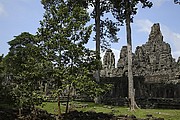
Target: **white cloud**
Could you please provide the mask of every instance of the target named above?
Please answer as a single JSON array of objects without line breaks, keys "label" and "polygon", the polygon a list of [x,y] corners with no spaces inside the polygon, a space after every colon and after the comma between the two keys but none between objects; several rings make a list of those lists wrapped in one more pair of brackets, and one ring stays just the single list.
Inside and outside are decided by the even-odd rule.
[{"label": "white cloud", "polygon": [[0,3],[0,15],[5,15],[6,13],[3,5]]},{"label": "white cloud", "polygon": [[117,63],[120,57],[120,50],[114,49],[112,49],[113,52],[115,56],[115,66],[117,66]]},{"label": "white cloud", "polygon": [[164,37],[164,41],[165,41],[171,44],[172,45],[171,49],[172,48],[173,57],[175,57],[177,59],[180,55],[180,33],[177,33],[170,30],[167,26],[163,25],[162,26],[162,33]]},{"label": "white cloud", "polygon": [[139,29],[138,30],[139,32],[143,32],[150,33],[151,27],[153,24],[154,23],[147,19],[143,20],[135,20],[135,24]]},{"label": "white cloud", "polygon": [[[164,37],[164,41],[170,44],[171,46],[173,57],[177,59],[180,55],[180,33],[173,32],[172,30],[168,28],[168,26],[161,24],[160,23],[161,30]],[[151,26],[155,23],[147,19],[143,19],[145,20],[137,20],[136,19],[135,24],[138,29],[136,29],[140,32],[144,32],[149,34],[150,32]]]},{"label": "white cloud", "polygon": [[94,8],[93,6],[89,5],[87,11],[88,13],[92,13]]}]

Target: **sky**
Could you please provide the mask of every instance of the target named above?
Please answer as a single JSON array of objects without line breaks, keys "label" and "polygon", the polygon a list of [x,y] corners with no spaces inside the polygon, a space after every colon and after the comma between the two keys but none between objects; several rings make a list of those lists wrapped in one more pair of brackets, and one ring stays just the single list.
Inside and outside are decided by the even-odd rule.
[{"label": "sky", "polygon": [[[149,0],[153,2],[153,7],[149,9],[149,8],[142,9],[140,5],[139,6],[138,13],[134,17],[134,22],[131,24],[132,28],[132,37],[133,51],[134,51],[136,47],[146,43],[147,42],[151,27],[154,23],[160,23],[161,31],[164,37],[164,41],[170,44],[173,57],[177,60],[177,59],[180,55],[180,12],[179,14],[180,9],[180,5],[176,4],[174,4],[174,0]],[[9,47],[7,42],[14,39],[14,36],[18,36],[19,35],[23,32],[28,32],[32,34],[36,34],[38,26],[39,28],[40,26],[39,21],[43,19],[43,15],[44,11],[43,7],[40,2],[40,0],[0,0],[0,55],[2,54],[6,55],[9,51]],[[118,60],[121,47],[127,44],[126,41],[126,37],[125,28],[121,26],[121,29],[117,36],[121,39],[118,43],[114,43],[111,45],[111,49],[112,49],[115,55],[116,61]],[[95,48],[95,42],[90,41],[87,46],[90,48]]]}]

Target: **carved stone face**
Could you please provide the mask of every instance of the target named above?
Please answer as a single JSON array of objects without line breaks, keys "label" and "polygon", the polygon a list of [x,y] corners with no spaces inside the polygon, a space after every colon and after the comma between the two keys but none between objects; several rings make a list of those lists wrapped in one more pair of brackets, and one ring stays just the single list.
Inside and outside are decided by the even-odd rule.
[{"label": "carved stone face", "polygon": [[127,46],[123,46],[120,53],[120,58],[128,57],[127,56]]},{"label": "carved stone face", "polygon": [[108,49],[105,54],[103,60],[104,67],[111,69],[109,68],[115,68],[115,56],[111,49]]},{"label": "carved stone face", "polygon": [[159,23],[155,23],[151,28],[151,32],[150,35],[155,35],[160,32],[160,27]]},{"label": "carved stone face", "polygon": [[163,41],[163,37],[161,32],[159,23],[155,23],[151,28],[151,31],[149,35],[149,39],[150,43],[151,41],[158,42],[162,42]]}]

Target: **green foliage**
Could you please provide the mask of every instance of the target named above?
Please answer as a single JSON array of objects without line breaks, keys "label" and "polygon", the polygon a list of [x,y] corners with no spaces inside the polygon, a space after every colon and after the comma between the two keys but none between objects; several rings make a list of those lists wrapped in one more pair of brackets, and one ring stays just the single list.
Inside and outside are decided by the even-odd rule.
[{"label": "green foliage", "polygon": [[[91,94],[96,94],[101,93],[100,88],[97,83],[90,78],[92,71],[96,69],[97,63],[98,63],[95,57],[95,52],[85,48],[85,45],[88,41],[92,31],[92,25],[86,27],[86,23],[90,20],[90,18],[86,10],[77,2],[73,2],[70,0],[65,1],[63,0],[60,1],[56,0],[49,1],[47,0],[43,0],[41,1],[44,6],[45,11],[44,18],[41,22],[41,28],[39,28],[38,33],[39,43],[44,53],[43,54],[46,61],[51,61],[53,64],[53,72],[50,77],[56,84],[56,90],[63,91],[69,87],[68,89],[74,88],[81,93],[89,90]],[[86,85],[86,91],[84,88]],[[97,93],[94,91],[98,91]]]},{"label": "green foliage", "polygon": [[[98,96],[101,95],[102,95],[106,92],[110,90],[112,87],[110,84],[107,84],[97,83],[95,79],[90,78],[82,76],[84,78],[80,78],[78,82],[76,84],[76,88],[81,95],[84,95],[90,97],[92,99],[93,99]],[[81,77],[80,75],[79,77]]]},{"label": "green foliage", "polygon": [[8,42],[10,46],[10,50],[8,54],[9,55],[6,55],[4,59],[5,71],[8,83],[6,86],[8,85],[9,86],[11,91],[10,93],[15,101],[15,103],[14,103],[17,107],[21,108],[25,106],[31,107],[38,103],[40,99],[38,99],[37,94],[35,97],[34,93],[35,91],[38,87],[37,85],[41,78],[41,73],[39,65],[40,64],[41,56],[39,50],[40,50],[35,43],[35,36],[32,35],[28,33],[25,32],[15,37],[12,41]]},{"label": "green foliage", "polygon": [[126,19],[126,13],[128,12],[129,15],[130,13],[130,18],[132,23],[133,21],[134,15],[136,15],[138,11],[138,4],[141,4],[142,8],[147,8],[145,7],[151,8],[153,4],[153,3],[147,0],[128,0],[127,4],[128,3],[127,5],[126,2],[127,1],[121,0],[110,0],[113,6],[111,10],[112,13],[115,18],[123,25]]},{"label": "green foliage", "polygon": [[7,79],[9,79],[6,77],[8,77],[5,72],[5,68],[4,59],[3,55],[1,56],[0,57],[0,94],[1,92],[0,97],[0,104],[5,104],[14,105],[13,102],[14,104],[14,99],[12,99],[11,88],[11,86],[9,86],[9,83]]},{"label": "green foliage", "polygon": [[1,56],[0,57],[0,74],[4,73],[3,72],[3,68],[4,70],[3,66],[3,62],[2,64],[3,59],[3,55]]},{"label": "green foliage", "polygon": [[1,88],[4,77],[3,76],[4,69],[3,60],[3,56],[4,55],[0,56],[0,88]]},{"label": "green foliage", "polygon": [[[113,5],[112,4],[111,0],[100,0],[99,2],[91,0],[77,0],[76,2],[80,4],[82,6],[87,9],[90,7],[91,7],[90,9],[94,8],[93,9],[92,13],[90,13],[91,19],[95,19],[98,17],[100,17],[100,21],[97,21],[101,24],[100,25],[99,27],[100,31],[97,31],[98,27],[97,29],[96,26],[97,24],[96,19],[94,25],[93,30],[96,34],[95,33],[94,39],[97,43],[97,37],[96,39],[97,32],[101,32],[97,34],[100,34],[99,38],[100,40],[100,44],[101,50],[105,51],[104,50],[110,47],[110,43],[117,42],[118,42],[119,38],[117,37],[117,33],[120,29],[119,27],[120,23],[115,21],[114,19],[109,19],[111,18],[106,17],[106,15],[110,15],[112,14],[111,11]],[[97,7],[99,3],[99,7],[100,6],[98,10],[96,10],[96,5]],[[97,11],[101,12],[100,13],[98,16]],[[74,0],[70,0],[72,1]]]},{"label": "green foliage", "polygon": [[[42,0],[41,3],[43,4],[45,11],[43,20],[39,22],[41,26],[38,30],[37,35],[32,35],[28,32],[24,32],[17,36],[12,40],[8,42],[10,46],[9,53],[3,59],[3,68],[0,60],[0,75],[2,72],[4,76],[5,75],[4,79],[6,79],[8,88],[10,92],[9,93],[14,101],[14,104],[20,108],[24,106],[33,106],[40,103],[42,99],[42,84],[46,83],[51,85],[52,91],[58,95],[69,87],[70,90],[73,86],[79,94],[86,94],[92,97],[92,98],[100,94],[109,89],[109,85],[101,85],[96,82],[92,77],[92,73],[100,64],[98,60],[96,60],[96,56],[95,52],[86,48],[84,44],[87,44],[91,34],[93,25],[87,26],[87,23],[90,19],[90,17],[86,10],[79,1],[75,2],[71,0]],[[117,30],[116,28],[110,29],[115,25],[110,21],[106,20],[104,24],[109,30],[104,33],[113,33],[108,37],[114,37]]]}]

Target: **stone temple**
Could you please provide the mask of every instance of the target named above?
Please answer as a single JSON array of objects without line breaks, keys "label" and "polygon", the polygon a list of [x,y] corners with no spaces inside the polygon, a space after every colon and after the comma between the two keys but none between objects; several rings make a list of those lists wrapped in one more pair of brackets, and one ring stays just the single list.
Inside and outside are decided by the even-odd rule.
[{"label": "stone temple", "polygon": [[[135,52],[133,55],[133,74],[134,78],[135,98],[138,99],[142,99],[146,98],[152,101],[152,98],[156,98],[155,103],[160,104],[156,102],[161,98],[169,98],[163,101],[161,99],[161,103],[165,103],[169,102],[170,98],[176,99],[180,98],[180,56],[176,63],[176,60],[172,56],[171,52],[171,48],[169,44],[163,41],[163,36],[161,32],[159,23],[155,23],[151,28],[151,31],[147,42],[141,46],[137,46]],[[103,58],[103,68],[101,71],[101,77],[103,82],[113,84],[112,90],[105,95],[104,94],[104,102],[112,101],[114,104],[122,104],[117,102],[119,98],[123,98],[127,97],[128,93],[127,84],[128,84],[127,79],[128,65],[127,50],[127,46],[123,46],[121,49],[119,59],[116,68],[115,65],[115,56],[112,50],[108,49],[105,54]],[[114,103],[112,99],[117,100]],[[112,100],[105,100],[106,99],[110,99]]]}]

